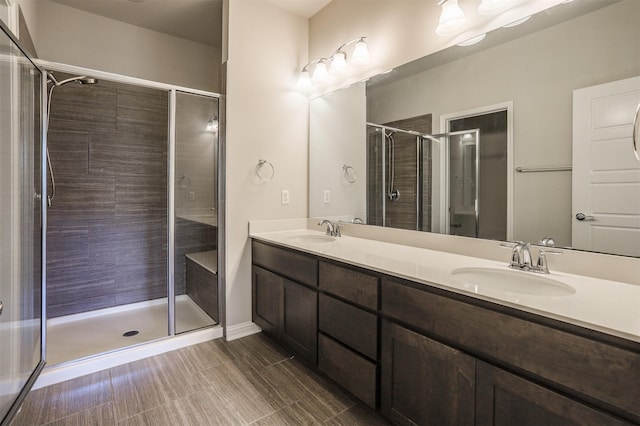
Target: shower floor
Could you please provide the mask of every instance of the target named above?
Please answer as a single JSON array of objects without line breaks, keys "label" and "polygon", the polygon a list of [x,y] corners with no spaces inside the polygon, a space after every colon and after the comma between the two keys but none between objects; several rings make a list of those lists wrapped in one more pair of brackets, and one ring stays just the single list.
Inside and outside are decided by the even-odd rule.
[{"label": "shower floor", "polygon": [[[47,365],[54,365],[84,358],[161,338],[168,336],[167,298],[152,301],[84,313],[47,320]],[[186,295],[176,296],[176,333],[202,328],[216,324],[198,305]],[[133,330],[139,332],[127,338],[122,334]]]}]

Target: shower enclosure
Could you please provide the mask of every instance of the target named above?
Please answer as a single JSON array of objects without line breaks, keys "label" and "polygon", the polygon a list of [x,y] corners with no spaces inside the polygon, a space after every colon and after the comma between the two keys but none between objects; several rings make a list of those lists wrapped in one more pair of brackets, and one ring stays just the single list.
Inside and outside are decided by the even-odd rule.
[{"label": "shower enclosure", "polygon": [[[436,135],[429,135],[431,115],[427,115],[384,125],[367,122],[367,219],[369,224],[404,229],[424,231],[437,231],[449,234],[478,237],[479,233],[479,198],[481,157],[479,129],[460,130]],[[390,124],[426,129],[427,132],[394,127]]]},{"label": "shower enclosure", "polygon": [[431,157],[433,140],[425,137],[426,133],[367,122],[367,224],[414,230],[427,231],[431,229],[431,193],[432,189],[431,172]]},{"label": "shower enclosure", "polygon": [[221,146],[218,136],[219,98],[217,94],[69,66],[33,61],[12,33],[0,21],[0,279],[0,336],[3,350],[0,359],[0,423],[9,422],[45,365],[65,363],[200,329],[208,336],[220,319],[217,259],[222,256],[218,235],[218,186],[225,174],[219,163]]},{"label": "shower enclosure", "polygon": [[13,416],[44,365],[44,310],[42,284],[44,278],[42,245],[44,221],[42,191],[42,180],[44,165],[42,153],[42,96],[44,85],[43,71],[31,61],[5,26],[0,20],[0,201],[0,292],[0,343],[2,350],[0,357],[0,423],[4,424]]},{"label": "shower enclosure", "polygon": [[[49,197],[47,240],[47,298],[49,342],[47,349],[48,363],[57,364],[212,325],[218,323],[217,242],[218,95],[121,78],[104,78],[95,75],[77,76],[55,71],[49,73],[50,89],[48,140],[48,191]],[[130,317],[120,326],[116,320]]]}]

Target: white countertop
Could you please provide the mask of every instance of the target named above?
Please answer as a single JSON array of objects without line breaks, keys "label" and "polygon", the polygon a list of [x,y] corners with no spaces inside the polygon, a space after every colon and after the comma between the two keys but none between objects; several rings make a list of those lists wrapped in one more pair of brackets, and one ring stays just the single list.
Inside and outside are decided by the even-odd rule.
[{"label": "white countertop", "polygon": [[[464,287],[452,274],[455,269],[474,267],[508,269],[509,252],[505,252],[505,261],[501,262],[397,244],[347,236],[340,237],[331,242],[320,243],[297,242],[291,237],[303,235],[324,235],[324,233],[307,229],[296,229],[276,232],[250,232],[252,238],[269,242],[398,277],[486,300],[631,340],[640,342],[640,286],[632,284],[552,271],[544,276],[575,288],[575,294],[559,296],[540,296],[519,294],[487,289],[478,291]],[[522,274],[534,274],[530,272],[513,271]]]}]

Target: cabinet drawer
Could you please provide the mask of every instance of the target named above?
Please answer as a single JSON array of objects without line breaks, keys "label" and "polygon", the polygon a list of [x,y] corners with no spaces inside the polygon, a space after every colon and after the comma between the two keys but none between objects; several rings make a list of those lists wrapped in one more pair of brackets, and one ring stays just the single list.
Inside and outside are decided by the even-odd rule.
[{"label": "cabinet drawer", "polygon": [[373,314],[338,300],[324,294],[320,294],[319,301],[319,329],[337,340],[349,346],[357,351],[374,360],[377,358],[377,316]]},{"label": "cabinet drawer", "polygon": [[252,259],[253,263],[304,284],[312,286],[317,286],[318,263],[316,259],[301,253],[298,253],[264,244],[257,241],[252,241]]},{"label": "cabinet drawer", "polygon": [[376,403],[376,364],[353,352],[336,342],[322,334],[318,334],[318,365],[319,369],[354,395],[369,406],[375,409]]},{"label": "cabinet drawer", "polygon": [[319,269],[319,287],[328,292],[362,306],[376,311],[378,307],[378,277],[354,270],[346,268],[330,263],[320,262]]},{"label": "cabinet drawer", "polygon": [[383,314],[425,331],[431,335],[438,336],[472,353],[481,355],[498,363],[507,364],[528,372],[535,376],[571,389],[576,393],[596,399],[625,411],[640,419],[640,382],[632,372],[640,372],[640,353],[572,334],[549,326],[536,323],[510,315],[416,288],[393,279],[385,279],[382,284],[381,307]]}]

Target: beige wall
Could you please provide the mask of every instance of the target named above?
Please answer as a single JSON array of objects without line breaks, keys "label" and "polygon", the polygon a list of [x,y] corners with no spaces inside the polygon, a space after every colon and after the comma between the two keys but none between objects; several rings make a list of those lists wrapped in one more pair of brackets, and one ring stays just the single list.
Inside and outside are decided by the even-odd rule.
[{"label": "beige wall", "polygon": [[[364,220],[366,216],[366,190],[367,186],[366,161],[366,111],[365,84],[361,82],[324,96],[312,100],[310,104],[309,169],[309,216],[350,221],[357,217]],[[355,182],[350,182],[344,177],[343,165],[352,166],[356,178]],[[330,203],[324,203],[324,194],[326,190],[330,190]]]},{"label": "beige wall", "polygon": [[[308,98],[293,90],[296,82],[297,72],[307,59],[308,20],[291,14],[259,0],[230,0],[228,6],[228,61],[226,149],[226,209],[227,215],[226,236],[226,295],[227,327],[251,321],[251,262],[248,220],[305,217],[307,213]],[[275,177],[269,182],[259,181],[255,175],[255,166],[260,158],[270,161],[275,167]],[[289,189],[291,201],[289,205],[281,205],[279,192],[283,189]]]},{"label": "beige wall", "polygon": [[436,0],[334,0],[309,20],[309,58],[327,57],[340,45],[356,37],[367,36],[371,60],[371,64],[365,67],[353,67],[347,75],[328,84],[318,93],[324,93],[345,85],[379,73],[455,44],[559,3],[565,0],[521,0],[516,7],[497,17],[479,16],[475,10],[477,2],[461,1],[460,6],[464,10],[468,23],[467,29],[459,35],[451,37],[439,37],[435,33],[441,9]]},{"label": "beige wall", "polygon": [[[514,166],[543,166],[570,165],[572,160],[572,94],[575,89],[640,75],[640,52],[637,48],[640,31],[636,18],[640,15],[640,1],[627,0],[548,29],[468,57],[371,90],[368,94],[368,119],[375,122],[386,122],[431,113],[434,117],[434,133],[441,133],[439,116],[510,101],[514,103]],[[550,234],[560,246],[571,246],[571,173],[546,173],[514,174],[514,239],[534,242]],[[594,52],[600,52],[599,57],[594,57]]]},{"label": "beige wall", "polygon": [[120,22],[46,0],[22,0],[21,5],[40,59],[67,64],[192,88],[218,92],[219,88],[218,79],[221,51],[215,48]]}]

